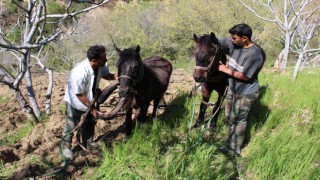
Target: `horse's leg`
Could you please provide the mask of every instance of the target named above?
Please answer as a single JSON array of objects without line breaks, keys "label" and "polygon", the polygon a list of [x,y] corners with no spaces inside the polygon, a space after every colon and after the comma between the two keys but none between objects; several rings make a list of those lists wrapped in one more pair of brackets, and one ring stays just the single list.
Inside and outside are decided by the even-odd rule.
[{"label": "horse's leg", "polygon": [[201,87],[202,93],[202,101],[200,107],[199,114],[196,122],[193,127],[195,128],[199,127],[199,125],[203,122],[205,114],[207,107],[207,105],[203,102],[208,102],[210,98],[210,93],[212,93],[208,91],[208,88],[206,83],[204,83],[206,82],[202,83],[202,89]]},{"label": "horse's leg", "polygon": [[129,108],[126,113],[125,126],[126,124],[126,133],[128,136],[132,134],[133,124],[135,124],[131,122],[133,121],[132,118],[132,108]]},{"label": "horse's leg", "polygon": [[144,123],[147,121],[147,116],[148,104],[147,106],[143,106],[139,108],[138,114],[136,114],[137,116],[136,118],[139,122]]},{"label": "horse's leg", "polygon": [[220,93],[219,93],[217,101],[216,100],[215,105],[212,111],[213,117],[211,118],[211,122],[209,128],[209,130],[214,130],[217,124],[218,115],[219,115],[221,109],[220,106],[221,101],[222,101]]},{"label": "horse's leg", "polygon": [[153,100],[153,107],[152,118],[155,118],[156,117],[157,109],[159,105],[160,99],[157,98]]},{"label": "horse's leg", "polygon": [[217,125],[218,116],[219,116],[221,110],[221,106],[223,102],[226,88],[221,88],[223,89],[217,89],[218,97],[217,102],[216,100],[215,105],[212,111],[213,117],[212,117],[209,129],[211,131],[215,129]]}]

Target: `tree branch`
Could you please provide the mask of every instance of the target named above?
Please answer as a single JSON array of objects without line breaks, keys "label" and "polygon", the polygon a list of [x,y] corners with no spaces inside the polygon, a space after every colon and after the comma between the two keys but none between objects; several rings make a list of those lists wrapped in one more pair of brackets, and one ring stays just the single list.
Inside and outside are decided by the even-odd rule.
[{"label": "tree branch", "polygon": [[28,10],[23,7],[20,3],[16,2],[16,0],[12,0],[12,4],[13,3],[19,8],[26,12],[28,12]]},{"label": "tree branch", "polygon": [[102,2],[87,8],[71,13],[67,14],[53,14],[45,16],[42,16],[40,19],[40,21],[42,21],[46,18],[62,18],[73,17],[79,14],[84,13],[101,6],[105,4],[111,0],[103,0]]},{"label": "tree branch", "polygon": [[244,3],[240,0],[238,0],[242,5],[252,13],[258,17],[258,18],[271,22],[276,22],[276,19],[271,19],[265,18],[261,16],[254,10],[249,6]]}]

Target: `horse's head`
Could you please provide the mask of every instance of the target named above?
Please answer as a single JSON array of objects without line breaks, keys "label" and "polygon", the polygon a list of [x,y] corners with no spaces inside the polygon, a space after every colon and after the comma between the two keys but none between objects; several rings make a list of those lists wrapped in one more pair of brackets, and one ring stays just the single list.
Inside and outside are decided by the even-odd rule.
[{"label": "horse's head", "polygon": [[195,42],[196,42],[196,46],[194,50],[194,54],[196,63],[196,66],[193,75],[194,80],[197,82],[204,82],[211,73],[217,70],[218,67],[220,62],[225,64],[226,62],[226,48],[220,46],[219,42],[214,33],[212,31],[211,34],[206,34],[202,36],[198,37],[195,33],[193,37]]},{"label": "horse's head", "polygon": [[117,63],[118,73],[118,77],[120,85],[119,90],[120,97],[124,97],[131,91],[133,91],[133,86],[137,84],[141,79],[143,75],[144,71],[143,63],[140,56],[139,51],[140,53],[140,48],[139,44],[136,48],[132,48],[121,50],[117,47],[116,49],[120,57]]}]

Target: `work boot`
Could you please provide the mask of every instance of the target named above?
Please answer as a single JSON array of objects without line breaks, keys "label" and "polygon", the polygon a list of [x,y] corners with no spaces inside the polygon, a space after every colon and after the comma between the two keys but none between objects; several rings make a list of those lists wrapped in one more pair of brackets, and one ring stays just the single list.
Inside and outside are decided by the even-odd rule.
[{"label": "work boot", "polygon": [[69,148],[64,148],[62,151],[63,154],[67,159],[72,160],[73,158],[73,153],[71,149]]}]

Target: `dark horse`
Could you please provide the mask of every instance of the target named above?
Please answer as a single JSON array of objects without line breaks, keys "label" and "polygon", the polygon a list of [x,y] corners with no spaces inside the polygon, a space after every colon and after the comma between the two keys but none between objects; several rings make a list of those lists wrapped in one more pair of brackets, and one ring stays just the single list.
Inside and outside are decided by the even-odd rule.
[{"label": "dark horse", "polygon": [[[170,77],[172,73],[173,67],[170,61],[162,57],[156,56],[150,57],[142,61],[139,53],[140,51],[140,47],[139,45],[135,48],[124,49],[123,51],[116,47],[116,49],[120,57],[117,63],[119,84],[119,95],[122,99],[126,99],[122,107],[122,108],[127,110],[126,115],[127,134],[131,134],[133,128],[137,119],[140,122],[146,122],[148,108],[152,100],[153,102],[153,106],[152,117],[155,118],[158,105],[168,87]],[[135,114],[132,120],[132,108]]]},{"label": "dark horse", "polygon": [[218,98],[214,105],[212,112],[214,116],[212,117],[210,127],[208,127],[212,130],[215,128],[217,121],[218,116],[220,112],[221,103],[223,102],[228,85],[227,75],[223,73],[218,70],[219,63],[226,64],[227,58],[227,54],[229,54],[229,49],[226,47],[220,45],[218,40],[213,32],[209,33],[199,37],[195,34],[193,38],[196,43],[196,46],[194,50],[196,65],[193,75],[193,77],[196,82],[201,83],[202,97],[202,102],[201,102],[199,115],[193,127],[198,127],[204,120],[205,112],[207,108],[209,99],[212,92],[214,89],[218,94]]}]

